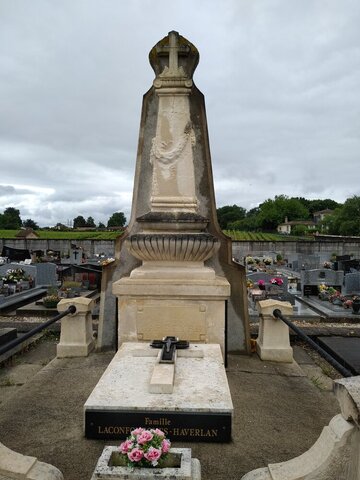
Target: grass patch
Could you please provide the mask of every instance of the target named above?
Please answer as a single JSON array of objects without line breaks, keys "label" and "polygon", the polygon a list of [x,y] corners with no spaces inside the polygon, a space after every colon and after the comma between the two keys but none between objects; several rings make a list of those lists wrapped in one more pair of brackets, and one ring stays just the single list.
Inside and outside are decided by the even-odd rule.
[{"label": "grass patch", "polygon": [[313,241],[313,237],[303,237],[288,235],[282,235],[274,233],[260,232],[252,232],[232,230],[225,230],[224,233],[229,236],[232,240],[237,241],[270,241],[274,242],[295,241]]},{"label": "grass patch", "polygon": [[[89,240],[93,239],[100,240],[114,240],[124,233],[121,231],[60,231],[40,230],[35,231],[39,235],[39,239],[50,240]],[[2,229],[0,232],[0,238],[5,239],[16,239],[16,235],[20,230],[6,230]]]}]

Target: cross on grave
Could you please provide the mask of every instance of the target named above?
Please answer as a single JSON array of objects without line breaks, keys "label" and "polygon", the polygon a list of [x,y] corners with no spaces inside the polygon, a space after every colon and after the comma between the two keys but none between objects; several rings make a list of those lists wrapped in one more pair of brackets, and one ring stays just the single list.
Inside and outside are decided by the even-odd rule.
[{"label": "cross on grave", "polygon": [[175,31],[170,31],[169,34],[169,45],[162,46],[157,48],[158,55],[165,56],[169,56],[169,67],[165,67],[162,75],[164,74],[167,76],[178,76],[179,74],[184,75],[182,67],[179,68],[178,63],[178,58],[180,55],[187,56],[190,50],[189,46],[185,45],[179,45],[179,34]]},{"label": "cross on grave", "polygon": [[185,340],[179,340],[179,338],[174,336],[167,336],[160,340],[153,340],[150,346],[154,348],[160,348],[162,349],[159,361],[159,363],[169,363],[174,364],[175,360],[176,349],[185,349],[189,348],[189,342]]}]

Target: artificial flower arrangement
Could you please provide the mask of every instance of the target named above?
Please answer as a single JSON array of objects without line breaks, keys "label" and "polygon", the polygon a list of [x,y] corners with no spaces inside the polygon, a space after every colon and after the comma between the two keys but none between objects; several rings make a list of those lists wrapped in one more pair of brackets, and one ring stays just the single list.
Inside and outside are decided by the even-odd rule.
[{"label": "artificial flower arrangement", "polygon": [[253,283],[250,279],[247,279],[247,288],[253,288],[254,284]]},{"label": "artificial flower arrangement", "polygon": [[261,279],[259,281],[258,279],[257,285],[260,287],[265,287],[265,281]]},{"label": "artificial flower arrangement", "polygon": [[273,277],[275,278],[271,278],[270,283],[276,285],[280,286],[284,284],[283,279],[282,279],[279,277]]},{"label": "artificial flower arrangement", "polygon": [[323,267],[329,269],[330,269],[332,265],[330,261],[326,261],[323,263]]},{"label": "artificial flower arrangement", "polygon": [[165,438],[165,433],[159,429],[153,429],[147,430],[143,428],[137,428],[132,430],[130,436],[119,446],[119,450],[122,455],[124,455],[127,465],[133,467],[152,467],[161,466],[161,464],[165,459],[170,449],[171,444],[169,440]]},{"label": "artificial flower arrangement", "polygon": [[5,276],[1,277],[5,284],[6,283],[17,283],[21,281],[27,281],[31,280],[31,278],[23,269],[19,268],[17,269],[8,269],[6,272]]}]

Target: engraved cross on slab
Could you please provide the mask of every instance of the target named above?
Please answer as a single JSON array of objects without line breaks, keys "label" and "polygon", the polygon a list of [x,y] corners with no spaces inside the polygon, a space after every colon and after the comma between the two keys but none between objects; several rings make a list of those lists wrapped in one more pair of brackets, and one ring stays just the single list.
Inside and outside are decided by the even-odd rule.
[{"label": "engraved cross on slab", "polygon": [[175,363],[176,353],[176,349],[184,349],[189,348],[189,342],[185,340],[179,340],[179,338],[174,336],[167,336],[160,340],[153,340],[150,346],[154,348],[160,348],[162,349],[160,358],[158,363],[171,363],[171,364]]},{"label": "engraved cross on slab", "polygon": [[184,76],[184,72],[182,68],[178,66],[178,56],[183,55],[187,55],[190,50],[189,46],[185,45],[179,45],[179,34],[175,31],[171,31],[169,34],[169,45],[158,47],[157,50],[159,55],[169,55],[169,67],[165,66],[164,70],[160,76]]}]

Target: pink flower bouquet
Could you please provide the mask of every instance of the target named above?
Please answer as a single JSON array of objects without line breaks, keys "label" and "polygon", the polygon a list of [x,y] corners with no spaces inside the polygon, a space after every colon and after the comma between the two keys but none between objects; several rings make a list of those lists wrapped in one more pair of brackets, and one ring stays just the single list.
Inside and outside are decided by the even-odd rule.
[{"label": "pink flower bouquet", "polygon": [[171,445],[170,441],[165,438],[165,433],[159,429],[152,429],[148,430],[141,428],[132,429],[130,436],[119,446],[119,450],[126,458],[128,466],[137,467],[155,467],[161,463],[166,457]]},{"label": "pink flower bouquet", "polygon": [[283,285],[283,279],[279,277],[275,277],[271,279],[270,282],[272,284],[280,286]]}]

